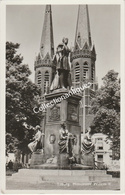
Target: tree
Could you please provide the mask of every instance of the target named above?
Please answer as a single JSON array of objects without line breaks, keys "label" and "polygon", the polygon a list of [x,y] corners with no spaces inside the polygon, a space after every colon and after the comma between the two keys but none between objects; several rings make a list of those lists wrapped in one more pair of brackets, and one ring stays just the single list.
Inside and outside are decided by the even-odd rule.
[{"label": "tree", "polygon": [[120,81],[118,78],[118,73],[113,70],[110,70],[105,76],[103,79],[103,85],[96,93],[95,98],[92,99],[92,103],[91,112],[96,115],[95,116],[91,126],[93,133],[101,132],[102,133],[106,134],[108,138],[112,141],[112,145],[111,148],[113,152],[113,159],[119,159],[120,157]]},{"label": "tree", "polygon": [[38,124],[40,124],[41,117],[40,114],[33,113],[33,109],[35,105],[38,105],[37,98],[38,97],[40,97],[40,88],[33,83],[32,82],[29,78],[29,74],[30,76],[31,72],[29,69],[28,65],[22,64],[23,57],[20,56],[22,55],[16,55],[17,49],[19,48],[19,44],[17,43],[15,44],[7,41],[6,46],[6,142],[7,148],[6,146],[7,151],[13,151],[16,149],[20,150],[24,153],[27,153],[28,151],[27,145],[34,131],[34,127]]}]

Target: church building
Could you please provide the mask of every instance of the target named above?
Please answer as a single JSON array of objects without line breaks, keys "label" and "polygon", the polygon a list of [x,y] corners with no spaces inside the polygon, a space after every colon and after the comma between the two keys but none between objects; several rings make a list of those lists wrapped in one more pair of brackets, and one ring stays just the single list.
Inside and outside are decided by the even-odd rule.
[{"label": "church building", "polygon": [[88,5],[79,5],[78,12],[77,22],[76,27],[76,32],[75,37],[74,48],[72,52],[71,53],[71,69],[72,81],[74,85],[74,87],[79,87],[83,85],[85,84],[83,83],[89,82],[91,83],[91,87],[83,91],[82,98],[80,106],[80,120],[81,130],[83,134],[91,123],[93,118],[93,115],[89,114],[89,110],[91,106],[91,100],[95,93],[95,91],[97,87],[95,71],[95,67],[96,55],[95,47],[92,43],[89,18]]}]

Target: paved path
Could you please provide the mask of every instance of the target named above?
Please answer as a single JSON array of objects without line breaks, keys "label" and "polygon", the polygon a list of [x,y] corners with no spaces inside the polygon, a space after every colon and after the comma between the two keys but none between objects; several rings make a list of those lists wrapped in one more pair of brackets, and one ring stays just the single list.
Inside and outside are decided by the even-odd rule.
[{"label": "paved path", "polygon": [[89,183],[78,184],[74,183],[57,183],[55,184],[51,182],[44,182],[37,184],[31,184],[27,182],[27,183],[17,181],[13,181],[9,178],[12,176],[7,176],[6,181],[6,190],[120,190],[120,179],[118,178],[112,178],[114,182],[112,183],[109,181],[107,185],[105,182],[99,183],[95,182],[91,184]]}]

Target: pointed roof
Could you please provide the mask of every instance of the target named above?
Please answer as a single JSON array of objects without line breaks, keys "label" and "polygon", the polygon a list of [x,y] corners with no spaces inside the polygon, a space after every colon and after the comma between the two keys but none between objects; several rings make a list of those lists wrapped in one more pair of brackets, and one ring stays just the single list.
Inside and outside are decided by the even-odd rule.
[{"label": "pointed roof", "polygon": [[87,42],[86,41],[83,47],[83,50],[89,50],[89,47]]},{"label": "pointed roof", "polygon": [[83,48],[84,45],[87,41],[87,43],[90,48],[92,44],[91,41],[91,36],[90,27],[89,20],[88,5],[79,5],[78,12],[77,24],[76,29],[75,42],[75,46],[77,42],[78,43],[81,49],[82,48]]},{"label": "pointed roof", "polygon": [[40,53],[42,58],[44,58],[45,57],[48,52],[51,58],[52,58],[54,54],[54,45],[53,32],[52,17],[51,5],[46,5],[45,12],[44,21],[42,34],[40,46]]},{"label": "pointed roof", "polygon": [[93,45],[92,50],[93,53],[96,54],[95,45]]}]

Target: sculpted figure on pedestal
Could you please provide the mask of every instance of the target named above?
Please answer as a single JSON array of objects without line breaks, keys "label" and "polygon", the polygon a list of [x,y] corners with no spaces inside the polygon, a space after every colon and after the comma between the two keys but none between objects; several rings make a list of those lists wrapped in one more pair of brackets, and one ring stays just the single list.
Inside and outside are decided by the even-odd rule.
[{"label": "sculpted figure on pedestal", "polygon": [[56,71],[55,76],[51,85],[50,89],[51,91],[58,88],[62,88],[64,89],[68,87],[70,88],[68,89],[70,89],[72,85],[71,78],[70,68],[69,61],[69,56],[70,50],[67,45],[68,43],[68,38],[63,38],[62,43],[57,46],[56,56],[55,54],[53,61],[53,62],[56,67]]},{"label": "sculpted figure on pedestal", "polygon": [[61,129],[59,131],[59,143],[58,141],[59,149],[59,153],[65,153],[69,154],[70,157],[74,156],[73,155],[73,148],[75,144],[76,138],[72,133],[68,133],[70,132],[66,129],[66,125],[64,123],[62,124],[61,125]]},{"label": "sculpted figure on pedestal", "polygon": [[41,130],[39,125],[37,125],[35,129],[35,134],[33,138],[33,141],[28,144],[28,148],[32,151],[30,152],[34,152],[38,150],[36,149],[43,149],[43,139],[44,133],[42,133],[42,130]]},{"label": "sculpted figure on pedestal", "polygon": [[89,126],[88,131],[85,135],[82,142],[82,154],[88,154],[93,152],[94,150],[94,144],[92,143],[91,136],[91,129]]}]

